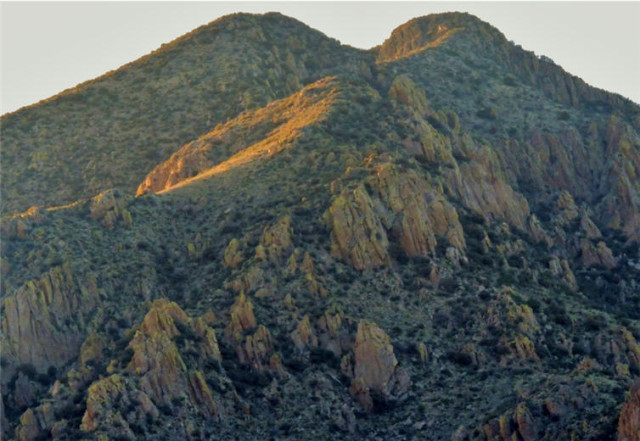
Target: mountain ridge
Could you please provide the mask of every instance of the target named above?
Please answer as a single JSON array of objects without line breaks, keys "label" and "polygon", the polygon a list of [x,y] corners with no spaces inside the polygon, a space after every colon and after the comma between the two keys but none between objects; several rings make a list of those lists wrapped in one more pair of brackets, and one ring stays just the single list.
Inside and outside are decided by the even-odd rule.
[{"label": "mountain ridge", "polygon": [[[16,168],[2,168],[3,217],[0,224],[1,438],[28,441],[39,439],[252,439],[315,440],[336,436],[346,440],[419,439],[474,441],[628,440],[637,428],[640,349],[640,144],[638,107],[588,87],[550,63],[511,45],[495,28],[473,17],[456,13],[414,19],[382,52],[403,56],[392,62],[377,63],[378,52],[346,48],[280,15],[231,17],[185,39],[171,57],[147,59],[149,72],[123,70],[111,84],[112,94],[87,89],[86,99],[51,109],[38,107],[3,122],[3,159]],[[56,208],[47,200],[76,201]],[[83,166],[82,154],[94,162],[92,168]],[[483,32],[498,40],[483,41]]]}]

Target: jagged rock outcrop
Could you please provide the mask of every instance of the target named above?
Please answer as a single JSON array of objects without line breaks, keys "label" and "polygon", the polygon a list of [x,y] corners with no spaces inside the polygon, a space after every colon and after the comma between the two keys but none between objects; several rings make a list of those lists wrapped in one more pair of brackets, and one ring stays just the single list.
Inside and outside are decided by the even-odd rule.
[{"label": "jagged rock outcrop", "polygon": [[236,299],[230,310],[230,319],[229,323],[225,329],[225,340],[231,343],[234,343],[240,341],[245,330],[246,331],[255,328],[257,324],[255,316],[253,312],[253,303],[241,292],[236,298]]},{"label": "jagged rock outcrop", "polygon": [[607,123],[606,132],[606,158],[608,158],[604,171],[608,186],[608,192],[598,206],[599,216],[607,227],[622,229],[630,240],[640,241],[640,137],[637,132],[622,121],[619,116],[613,115]]},{"label": "jagged rock outcrop", "polygon": [[359,185],[354,189],[346,189],[333,200],[329,208],[324,215],[324,219],[331,229],[331,251],[333,256],[344,259],[360,270],[366,270],[386,265],[391,261],[387,250],[389,243],[385,229],[375,212],[373,201],[363,185]]},{"label": "jagged rock outcrop", "polygon": [[54,424],[55,420],[54,409],[51,404],[44,404],[34,408],[27,409],[20,417],[19,424],[15,432],[16,440],[19,441],[34,441],[47,436]]},{"label": "jagged rock outcrop", "polygon": [[587,239],[591,240],[596,239],[602,239],[602,234],[599,229],[586,213],[583,213],[580,222],[581,229],[584,233]]},{"label": "jagged rock outcrop", "polygon": [[552,275],[555,277],[561,278],[567,287],[573,291],[577,291],[578,287],[574,274],[571,268],[567,259],[560,260],[557,256],[553,256],[549,262],[549,269]]},{"label": "jagged rock outcrop", "polygon": [[390,62],[415,55],[426,50],[436,47],[442,44],[449,38],[457,32],[463,29],[465,25],[470,25],[461,16],[456,16],[449,14],[449,20],[444,20],[440,17],[433,15],[414,19],[395,29],[387,40],[383,43],[378,52],[378,63]]},{"label": "jagged rock outcrop", "polygon": [[278,356],[274,352],[273,340],[269,331],[265,326],[259,325],[255,333],[246,337],[242,343],[237,346],[236,350],[240,363],[250,366],[255,371],[261,371],[268,368],[275,371],[281,371],[282,367]]},{"label": "jagged rock outcrop", "polygon": [[[59,367],[77,356],[81,345],[85,338],[84,333],[91,313],[99,304],[99,294],[95,277],[78,278],[74,276],[70,265],[65,265],[54,268],[45,273],[39,280],[27,282],[14,293],[4,298],[2,305],[2,335],[3,359],[9,363],[3,370],[3,383],[8,380],[13,368],[20,364],[31,364],[41,373],[51,366]],[[75,322],[77,326],[71,326],[71,321]]]},{"label": "jagged rock outcrop", "polygon": [[88,394],[86,403],[87,407],[82,419],[81,430],[88,432],[95,431],[100,423],[105,423],[116,426],[129,426],[117,412],[113,412],[114,401],[125,393],[125,386],[123,378],[118,375],[113,375],[93,383],[88,389]]},{"label": "jagged rock outcrop", "polygon": [[242,251],[242,244],[238,239],[234,238],[229,243],[225,249],[223,256],[223,261],[224,265],[228,267],[233,269],[237,267],[241,264],[244,259]]},{"label": "jagged rock outcrop", "polygon": [[407,390],[410,384],[410,380],[407,373],[399,367],[388,335],[374,323],[361,321],[358,326],[354,349],[353,379],[349,391],[367,411],[374,407],[374,397],[384,401],[397,398]]},{"label": "jagged rock outcrop", "polygon": [[102,220],[102,224],[107,228],[113,228],[117,221],[121,219],[125,226],[131,226],[133,222],[131,213],[126,209],[131,197],[123,194],[118,189],[111,189],[103,192],[91,199],[89,206],[89,211],[93,220]]},{"label": "jagged rock outcrop", "polygon": [[154,303],[129,345],[133,352],[133,356],[128,368],[131,373],[139,377],[139,388],[156,404],[170,404],[174,398],[188,397],[190,401],[208,415],[216,416],[218,407],[209,388],[198,371],[188,369],[180,352],[176,337],[181,336],[187,339],[193,339],[190,335],[199,336],[198,357],[207,362],[219,361],[221,358],[214,330],[208,326],[204,318],[192,319],[176,304],[162,298]]},{"label": "jagged rock outcrop", "polygon": [[318,347],[318,340],[312,327],[310,321],[309,316],[305,315],[299,323],[295,330],[291,334],[291,338],[296,348],[299,350],[303,349],[305,347]]},{"label": "jagged rock outcrop", "polygon": [[504,414],[499,418],[491,421],[482,428],[487,441],[510,441],[514,440],[531,441],[536,441],[538,437],[537,427],[530,410],[524,402],[519,402],[512,414],[508,412]]},{"label": "jagged rock outcrop", "polygon": [[636,379],[629,391],[629,394],[624,403],[620,415],[618,425],[617,441],[632,441],[640,439],[640,379]]},{"label": "jagged rock outcrop", "polygon": [[[495,170],[495,166],[490,164],[492,154],[487,150],[479,152],[475,161],[460,165],[459,172],[455,174],[453,179],[450,179],[449,184],[464,202],[466,206],[478,214],[492,221],[501,219],[522,229],[526,229],[529,212],[529,207],[525,198],[520,194],[514,191],[512,187],[503,180]],[[483,159],[486,155],[487,159]]]},{"label": "jagged rock outcrop", "polygon": [[617,266],[617,261],[614,257],[611,251],[603,241],[598,241],[595,246],[589,239],[582,239],[580,242],[582,261],[583,265],[587,267],[595,264],[599,264],[603,265],[609,269],[611,269]]},{"label": "jagged rock outcrop", "polygon": [[342,356],[343,351],[348,350],[350,346],[349,338],[342,326],[343,319],[340,312],[333,314],[326,310],[325,313],[317,320],[318,336],[318,340],[321,347],[332,352],[338,357]]},{"label": "jagged rock outcrop", "polygon": [[406,253],[410,256],[420,255],[425,256],[434,252],[437,244],[437,237],[446,238],[450,245],[463,252],[465,246],[464,234],[458,218],[457,210],[449,203],[441,192],[433,188],[412,170],[406,170],[400,171],[390,164],[383,164],[375,167],[375,178],[372,183],[387,210],[382,210],[378,207],[377,213],[386,227],[394,231]]},{"label": "jagged rock outcrop", "polygon": [[264,248],[269,260],[273,263],[280,265],[283,263],[286,252],[291,251],[292,246],[291,233],[291,216],[285,215],[272,225],[265,227],[261,236],[260,243]]}]

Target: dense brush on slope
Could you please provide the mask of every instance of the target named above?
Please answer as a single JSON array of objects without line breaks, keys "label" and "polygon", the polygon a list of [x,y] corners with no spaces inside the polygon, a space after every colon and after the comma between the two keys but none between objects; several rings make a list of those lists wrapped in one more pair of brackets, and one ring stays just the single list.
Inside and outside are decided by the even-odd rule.
[{"label": "dense brush on slope", "polygon": [[[3,167],[2,271],[2,437],[16,440],[127,439],[428,439],[465,441],[589,439],[629,441],[638,429],[637,378],[640,374],[640,178],[639,107],[621,98],[593,89],[553,64],[513,46],[495,29],[466,14],[443,14],[413,20],[395,31],[381,47],[367,52],[346,48],[291,19],[271,14],[230,16],[187,35],[147,57],[53,99],[3,118],[3,159],[16,167]],[[140,94],[144,87],[162,88],[163,94]],[[112,99],[99,98],[108,89]]]}]

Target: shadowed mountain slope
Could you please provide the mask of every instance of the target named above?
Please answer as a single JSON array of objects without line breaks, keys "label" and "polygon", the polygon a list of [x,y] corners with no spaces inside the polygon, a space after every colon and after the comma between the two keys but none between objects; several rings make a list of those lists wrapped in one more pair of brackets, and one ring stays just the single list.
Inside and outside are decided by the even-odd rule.
[{"label": "shadowed mountain slope", "polygon": [[[640,340],[640,108],[624,98],[591,88],[553,63],[512,45],[496,29],[467,14],[451,13],[418,18],[398,28],[382,46],[366,52],[344,47],[299,23],[276,14],[228,16],[187,35],[147,57],[43,103],[3,117],[3,196],[0,327],[3,440],[148,439],[414,440],[473,441],[630,440],[637,429]],[[142,83],[165,93],[144,95]],[[131,114],[120,121],[117,115],[131,106]],[[114,99],[101,97],[106,87]]]}]

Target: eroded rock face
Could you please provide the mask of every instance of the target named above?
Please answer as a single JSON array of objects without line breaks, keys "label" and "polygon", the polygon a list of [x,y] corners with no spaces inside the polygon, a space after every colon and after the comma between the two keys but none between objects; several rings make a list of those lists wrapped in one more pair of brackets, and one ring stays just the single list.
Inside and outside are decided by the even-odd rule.
[{"label": "eroded rock face", "polygon": [[95,278],[90,277],[84,280],[74,277],[69,264],[51,269],[38,280],[27,282],[14,293],[6,297],[3,301],[2,335],[3,359],[8,360],[9,366],[3,369],[3,382],[9,379],[4,377],[11,374],[12,368],[20,364],[31,364],[41,373],[51,366],[59,367],[78,355],[80,347],[85,337],[81,330],[85,326],[70,326],[68,320],[85,323],[99,302],[97,284]]},{"label": "eroded rock face", "polygon": [[465,248],[464,234],[455,208],[445,198],[441,188],[433,188],[413,170],[400,170],[389,162],[375,166],[374,173],[366,181],[370,188],[370,192],[362,184],[352,190],[343,190],[333,201],[324,218],[331,229],[332,254],[348,261],[358,269],[365,270],[390,264],[388,231],[392,231],[404,251],[410,256],[424,256],[433,255],[439,240],[445,240],[452,246],[462,253]]},{"label": "eroded rock face", "polygon": [[640,151],[639,147],[640,141],[637,132],[614,115],[609,119],[606,129],[606,157],[609,158],[605,173],[609,191],[598,206],[600,219],[604,221],[607,227],[622,229],[630,240],[640,241]]},{"label": "eroded rock face", "polygon": [[487,440],[496,441],[510,441],[514,440],[531,441],[536,441],[538,434],[536,424],[528,407],[525,403],[521,402],[516,407],[512,414],[508,412],[504,414],[499,418],[491,421],[483,427],[484,434]]},{"label": "eroded rock face", "polygon": [[224,265],[232,269],[237,267],[241,264],[244,259],[242,253],[241,244],[239,240],[234,238],[229,243],[225,249],[223,256],[223,261]]},{"label": "eroded rock face", "polygon": [[46,436],[54,424],[55,420],[54,410],[51,404],[47,403],[31,409],[27,409],[20,417],[18,426],[15,433],[17,441],[33,441]]},{"label": "eroded rock face", "polygon": [[220,353],[214,330],[207,325],[204,318],[192,319],[176,304],[164,299],[155,301],[129,345],[134,352],[129,368],[130,372],[140,377],[138,386],[155,404],[169,403],[176,397],[188,396],[195,406],[201,407],[208,415],[215,411],[216,407],[209,399],[212,395],[205,382],[201,381],[197,372],[188,371],[174,338],[186,333],[192,333],[200,337],[199,356],[206,361],[220,360]]},{"label": "eroded rock face", "polygon": [[124,195],[117,189],[111,189],[103,192],[92,198],[89,207],[89,211],[93,220],[102,220],[103,225],[108,228],[112,228],[118,220],[122,220],[124,224],[130,226],[132,223],[131,213],[126,208],[130,198]]},{"label": "eroded rock face", "polygon": [[463,201],[465,205],[477,213],[490,220],[502,219],[513,225],[525,230],[529,213],[529,207],[525,198],[520,194],[514,191],[512,187],[501,178],[491,163],[496,160],[492,156],[493,154],[487,149],[476,153],[475,161],[467,163],[461,165],[458,173],[449,181],[450,185]]},{"label": "eroded rock face", "polygon": [[81,430],[89,432],[97,429],[99,423],[103,420],[111,418],[118,418],[117,414],[113,416],[112,409],[116,397],[125,393],[125,387],[123,379],[118,375],[113,375],[102,380],[97,381],[88,388],[87,407],[82,419]]},{"label": "eroded rock face", "polygon": [[597,264],[601,264],[610,269],[611,269],[617,266],[617,261],[613,256],[611,251],[603,241],[599,241],[595,246],[589,239],[582,239],[580,243],[582,255],[582,262],[584,266],[589,266]]},{"label": "eroded rock face", "polygon": [[457,211],[444,197],[440,190],[432,188],[425,180],[421,178],[412,170],[406,170],[400,171],[390,164],[383,164],[375,168],[375,178],[373,185],[379,195],[382,202],[387,209],[386,213],[378,210],[380,217],[388,228],[392,228],[400,239],[400,243],[407,254],[411,256],[421,255],[425,256],[434,252],[437,244],[437,237],[445,237],[451,245],[460,251],[464,250],[465,245],[464,234],[458,219]]},{"label": "eroded rock face", "polygon": [[308,315],[305,315],[299,323],[297,327],[291,334],[291,338],[294,344],[298,350],[300,350],[307,346],[310,347],[314,347],[318,346],[318,340],[312,327]]},{"label": "eroded rock face", "polygon": [[370,410],[374,405],[374,400],[371,393],[378,394],[385,401],[404,392],[408,389],[410,382],[408,376],[402,369],[398,368],[398,362],[394,354],[389,336],[374,323],[361,321],[358,326],[354,350],[353,380],[349,391],[360,403],[365,409]]},{"label": "eroded rock face", "polygon": [[628,396],[623,405],[619,419],[617,441],[635,441],[640,439],[640,379],[637,379],[631,388]]},{"label": "eroded rock face", "polygon": [[274,351],[272,339],[270,332],[265,326],[260,325],[254,334],[247,337],[242,344],[237,347],[238,360],[243,364],[249,365],[254,371],[261,371],[270,366],[270,358]]},{"label": "eroded rock face", "polygon": [[332,255],[350,262],[356,269],[365,270],[387,265],[391,261],[387,250],[389,243],[386,232],[375,213],[373,201],[362,184],[352,190],[346,190],[336,197],[324,215],[324,219],[331,229],[331,245]]},{"label": "eroded rock face", "polygon": [[230,321],[225,330],[225,339],[232,344],[241,340],[243,332],[256,327],[257,323],[253,311],[253,305],[251,301],[247,299],[243,292],[239,294],[230,310]]},{"label": "eroded rock face", "polygon": [[264,248],[270,262],[280,265],[283,263],[286,252],[291,250],[292,246],[291,233],[291,217],[287,215],[279,219],[276,223],[265,228],[261,237],[260,243]]}]

